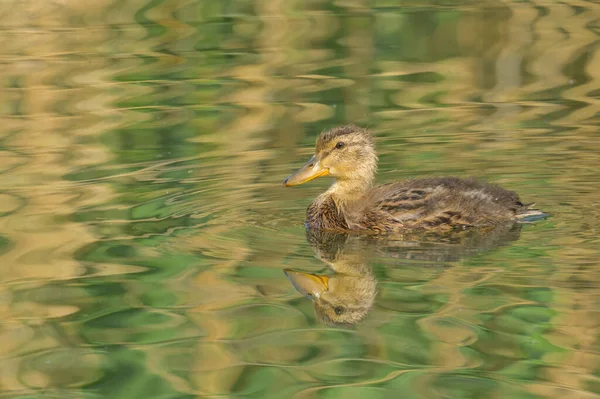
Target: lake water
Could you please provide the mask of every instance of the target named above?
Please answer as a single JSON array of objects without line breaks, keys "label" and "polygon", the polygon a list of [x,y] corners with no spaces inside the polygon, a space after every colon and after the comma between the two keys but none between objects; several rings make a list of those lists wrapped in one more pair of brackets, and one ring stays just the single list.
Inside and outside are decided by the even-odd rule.
[{"label": "lake water", "polygon": [[[27,1],[5,0],[0,5],[1,108],[0,145],[0,398],[9,398],[515,398],[595,398],[600,394],[600,5],[591,1],[443,1],[341,0]],[[307,204],[331,183],[326,177],[298,187],[284,188],[281,181],[307,159],[321,130],[351,122],[373,129],[380,158],[378,182],[437,175],[475,176],[511,189],[553,216],[545,220],[456,242],[393,241],[365,243],[355,237],[307,237],[303,224]],[[345,328],[324,323],[309,300],[294,289],[283,269],[333,276],[335,267],[353,261],[359,276],[377,284],[369,293],[372,304],[360,322]]]}]

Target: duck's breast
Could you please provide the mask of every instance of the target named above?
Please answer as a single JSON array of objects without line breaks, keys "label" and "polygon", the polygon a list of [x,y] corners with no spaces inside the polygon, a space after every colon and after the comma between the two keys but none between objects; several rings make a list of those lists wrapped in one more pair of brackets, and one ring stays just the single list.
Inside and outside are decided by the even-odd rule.
[{"label": "duck's breast", "polygon": [[327,197],[319,197],[308,207],[305,225],[309,228],[315,229],[338,230],[348,230],[349,228],[344,216],[337,206],[334,200],[329,196]]}]

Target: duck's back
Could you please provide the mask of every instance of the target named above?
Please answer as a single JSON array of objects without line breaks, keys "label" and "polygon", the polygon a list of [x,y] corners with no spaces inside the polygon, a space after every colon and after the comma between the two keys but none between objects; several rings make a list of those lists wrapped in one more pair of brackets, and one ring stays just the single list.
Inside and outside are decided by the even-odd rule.
[{"label": "duck's back", "polygon": [[374,187],[362,204],[361,217],[356,220],[359,229],[389,231],[407,229],[445,230],[460,227],[484,227],[519,219],[525,216],[541,212],[530,209],[522,203],[516,193],[491,184],[481,182],[475,179],[462,179],[454,177],[413,179]]}]

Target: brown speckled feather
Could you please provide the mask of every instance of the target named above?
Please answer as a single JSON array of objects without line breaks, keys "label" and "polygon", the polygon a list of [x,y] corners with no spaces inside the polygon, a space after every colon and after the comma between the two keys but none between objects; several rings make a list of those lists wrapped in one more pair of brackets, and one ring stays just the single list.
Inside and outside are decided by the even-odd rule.
[{"label": "brown speckled feather", "polygon": [[425,230],[446,231],[459,228],[495,226],[500,223],[518,220],[520,215],[532,213],[527,205],[522,204],[517,194],[513,192],[494,185],[481,182],[474,179],[463,179],[452,177],[413,179],[378,186],[372,189],[363,199],[352,204],[338,204],[332,196],[321,196],[308,208],[306,224],[312,228],[339,230],[367,230],[374,233],[388,233],[405,230]]},{"label": "brown speckled feather", "polygon": [[308,207],[307,211],[306,226],[312,228],[330,230],[349,230],[344,216],[336,204],[332,196],[320,196]]},{"label": "brown speckled feather", "polygon": [[368,195],[365,201],[365,218],[359,218],[359,223],[369,229],[373,224],[385,225],[387,231],[402,229],[425,229],[446,230],[456,228],[489,226],[517,219],[519,214],[528,211],[527,206],[523,205],[516,193],[491,184],[484,183],[473,179],[461,179],[452,177],[413,179],[375,187]]}]

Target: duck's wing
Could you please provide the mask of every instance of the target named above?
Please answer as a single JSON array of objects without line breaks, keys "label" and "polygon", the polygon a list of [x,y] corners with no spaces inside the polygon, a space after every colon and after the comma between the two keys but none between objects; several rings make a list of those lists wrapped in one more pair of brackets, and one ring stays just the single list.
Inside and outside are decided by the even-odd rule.
[{"label": "duck's wing", "polygon": [[407,227],[421,227],[427,229],[444,229],[460,227],[495,225],[501,222],[518,219],[518,215],[525,214],[530,211],[528,206],[521,203],[517,194],[513,192],[494,185],[481,182],[474,179],[463,179],[452,177],[442,178],[412,179],[380,186],[374,188],[367,198],[367,204],[371,217],[386,220],[390,223],[396,221]]}]

